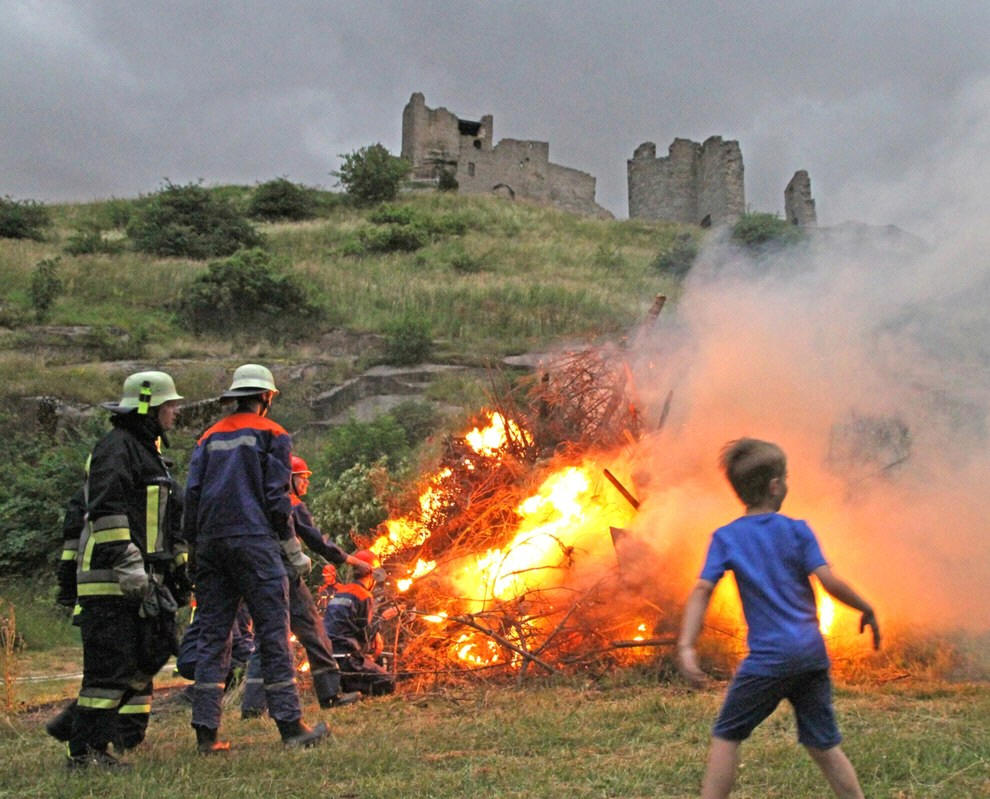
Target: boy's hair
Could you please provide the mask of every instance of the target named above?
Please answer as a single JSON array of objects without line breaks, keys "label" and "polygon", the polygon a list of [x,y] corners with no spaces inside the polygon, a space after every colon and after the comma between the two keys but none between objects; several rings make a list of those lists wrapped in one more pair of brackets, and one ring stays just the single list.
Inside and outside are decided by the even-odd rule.
[{"label": "boy's hair", "polygon": [[786,456],[780,447],[773,443],[751,438],[743,438],[728,442],[723,448],[720,457],[720,465],[738,497],[748,508],[757,505],[767,498],[771,479],[783,477],[786,473]]}]

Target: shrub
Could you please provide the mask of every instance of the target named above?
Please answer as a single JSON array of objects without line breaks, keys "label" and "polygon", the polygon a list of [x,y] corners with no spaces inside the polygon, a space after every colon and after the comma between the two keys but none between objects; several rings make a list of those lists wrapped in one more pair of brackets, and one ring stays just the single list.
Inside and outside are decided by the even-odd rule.
[{"label": "shrub", "polygon": [[32,200],[15,201],[8,196],[0,197],[0,238],[43,240],[43,230],[51,225],[51,220],[48,208],[43,205]]},{"label": "shrub", "polygon": [[773,214],[767,213],[749,213],[742,216],[734,226],[732,232],[732,238],[752,250],[761,251],[776,246],[784,246],[795,243],[803,238],[803,233],[800,228]]},{"label": "shrub", "polygon": [[362,422],[352,418],[344,424],[332,429],[329,435],[329,444],[324,457],[320,458],[317,473],[326,474],[328,479],[334,480],[356,464],[371,464],[379,461],[394,468],[399,467],[408,455],[409,449],[406,431],[391,414],[385,414],[370,422]]},{"label": "shrub", "polygon": [[99,434],[95,427],[77,438],[64,443],[54,443],[38,435],[30,421],[24,418],[24,413],[0,407],[0,528],[5,532],[0,538],[0,574],[28,574],[56,561],[60,553],[62,520],[65,504],[82,483],[86,456]]},{"label": "shrub", "polygon": [[147,200],[128,225],[127,232],[137,250],[155,255],[186,257],[200,259],[230,255],[242,248],[258,247],[264,243],[264,239],[247,220],[241,216],[230,201],[222,199],[195,183],[179,186],[166,182],[165,187]]},{"label": "shrub", "polygon": [[29,287],[29,293],[37,321],[41,322],[47,319],[51,308],[57,298],[63,292],[63,283],[58,273],[60,259],[56,257],[39,261],[33,270]]},{"label": "shrub", "polygon": [[69,238],[63,249],[67,254],[74,255],[95,254],[99,253],[110,254],[120,254],[124,248],[124,241],[119,239],[109,239],[104,236],[102,228],[94,223],[89,223],[80,226]]},{"label": "shrub", "polygon": [[384,459],[371,464],[358,463],[346,469],[336,478],[323,481],[322,487],[314,491],[309,506],[320,529],[340,545],[348,549],[352,546],[351,533],[366,535],[388,518],[388,511],[381,498],[381,492],[388,477]]},{"label": "shrub", "polygon": [[386,336],[385,351],[383,359],[386,363],[394,365],[413,365],[427,360],[432,350],[432,339],[428,320],[408,314],[390,323],[385,330]]},{"label": "shrub", "polygon": [[698,245],[694,236],[690,232],[682,231],[675,236],[666,248],[659,253],[652,263],[652,267],[658,272],[670,274],[675,277],[683,277],[690,269],[698,253]]},{"label": "shrub", "polygon": [[413,400],[407,400],[394,407],[390,413],[395,419],[405,432],[408,445],[412,448],[424,440],[435,431],[440,420],[440,415],[434,406],[429,403]]},{"label": "shrub", "polygon": [[278,178],[259,185],[253,192],[247,211],[249,217],[267,220],[289,220],[296,221],[312,218],[315,214],[315,199],[311,190],[301,185],[293,183],[285,178]]},{"label": "shrub", "polygon": [[411,165],[404,159],[391,155],[383,145],[377,143],[359,149],[351,153],[339,155],[344,159],[339,170],[332,173],[357,205],[371,205],[396,199],[401,183],[411,169]]},{"label": "shrub", "polygon": [[198,334],[209,332],[224,333],[232,331],[241,335],[266,336],[277,341],[295,335],[306,336],[311,326],[322,319],[322,310],[310,301],[304,288],[293,276],[284,273],[267,252],[258,248],[238,253],[226,259],[209,264],[208,269],[183,290],[176,305],[176,314]]}]

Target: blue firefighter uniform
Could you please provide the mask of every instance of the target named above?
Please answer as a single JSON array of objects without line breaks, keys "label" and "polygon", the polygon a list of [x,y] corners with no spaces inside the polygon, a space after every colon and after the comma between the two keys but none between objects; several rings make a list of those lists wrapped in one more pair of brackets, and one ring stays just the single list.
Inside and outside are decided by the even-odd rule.
[{"label": "blue firefighter uniform", "polygon": [[360,691],[365,694],[378,695],[392,693],[396,687],[394,677],[375,661],[372,653],[375,630],[372,622],[375,608],[375,601],[370,591],[362,584],[357,582],[337,585],[324,613],[324,626],[340,662],[342,688],[347,691]]},{"label": "blue firefighter uniform", "polygon": [[[340,671],[331,646],[310,591],[303,577],[289,579],[290,629],[306,652],[314,690],[321,707],[332,707],[340,692],[341,682]],[[305,503],[294,492],[290,495],[294,532],[313,551],[337,565],[345,564],[347,556],[343,549],[322,535]],[[260,656],[256,651],[249,662],[241,708],[245,716],[259,715],[265,708]]]},{"label": "blue firefighter uniform", "polygon": [[188,540],[195,546],[199,655],[194,674],[192,726],[215,731],[219,727],[224,684],[230,665],[232,628],[241,601],[245,601],[254,623],[256,646],[260,648],[265,693],[271,717],[282,725],[300,721],[301,711],[289,645],[288,582],[279,542],[292,539],[289,492],[291,439],[287,432],[275,422],[254,412],[235,412],[204,432],[191,455],[187,485],[185,527]]}]

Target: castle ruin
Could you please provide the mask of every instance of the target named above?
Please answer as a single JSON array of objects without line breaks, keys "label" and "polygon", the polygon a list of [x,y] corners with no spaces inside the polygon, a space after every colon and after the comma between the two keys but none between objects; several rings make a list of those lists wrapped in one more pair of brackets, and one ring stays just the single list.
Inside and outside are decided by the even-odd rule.
[{"label": "castle ruin", "polygon": [[455,178],[460,194],[496,194],[511,198],[529,199],[575,213],[611,219],[612,214],[595,202],[596,179],[591,174],[549,162],[549,143],[530,140],[503,139],[493,146],[493,115],[485,115],[476,121],[460,119],[445,108],[428,109],[423,93],[415,92],[403,110],[401,156],[412,164],[411,177],[415,180],[436,181],[445,175]]},{"label": "castle ruin", "polygon": [[646,142],[637,147],[627,165],[629,217],[701,225],[705,227],[732,224],[742,216],[745,206],[742,153],[737,140],[724,141],[718,136],[711,136],[702,144],[680,138],[674,140],[666,157],[657,158],[655,143]]},{"label": "castle ruin", "polygon": [[785,216],[791,224],[801,227],[815,227],[817,222],[815,203],[811,193],[810,178],[806,170],[798,170],[794,175],[785,189]]}]

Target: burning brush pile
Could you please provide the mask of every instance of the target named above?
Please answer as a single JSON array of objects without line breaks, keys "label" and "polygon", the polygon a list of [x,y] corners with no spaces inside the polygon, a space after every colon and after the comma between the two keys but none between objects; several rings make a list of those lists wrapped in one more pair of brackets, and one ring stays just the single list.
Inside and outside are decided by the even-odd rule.
[{"label": "burning brush pile", "polygon": [[638,506],[626,453],[637,441],[643,424],[621,348],[587,350],[562,356],[514,395],[500,398],[475,428],[446,442],[441,464],[424,482],[416,509],[382,524],[375,539],[364,543],[379,555],[389,575],[380,605],[402,611],[381,626],[385,647],[394,652],[396,672],[420,679],[467,672],[499,673],[606,667],[652,656],[658,647],[673,643],[672,631],[662,625],[664,614],[654,585],[624,566],[638,561],[643,546],[625,532]]}]

